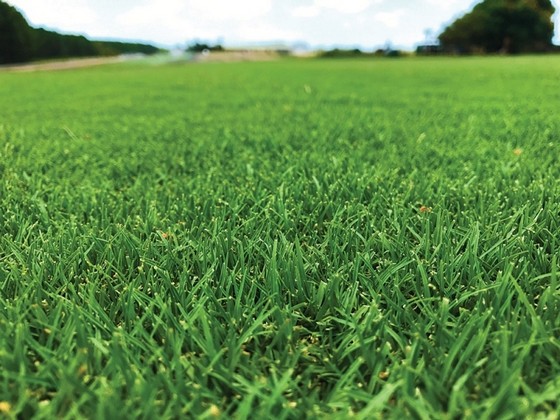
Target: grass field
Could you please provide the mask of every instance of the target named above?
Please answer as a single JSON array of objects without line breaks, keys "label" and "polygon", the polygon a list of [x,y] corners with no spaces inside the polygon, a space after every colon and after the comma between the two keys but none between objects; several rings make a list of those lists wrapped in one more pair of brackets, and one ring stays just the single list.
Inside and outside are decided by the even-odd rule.
[{"label": "grass field", "polygon": [[483,418],[556,417],[560,409],[560,161],[560,57],[489,58],[338,61],[317,60],[158,66],[126,64],[59,72],[0,74],[0,418],[279,418],[345,417]]}]

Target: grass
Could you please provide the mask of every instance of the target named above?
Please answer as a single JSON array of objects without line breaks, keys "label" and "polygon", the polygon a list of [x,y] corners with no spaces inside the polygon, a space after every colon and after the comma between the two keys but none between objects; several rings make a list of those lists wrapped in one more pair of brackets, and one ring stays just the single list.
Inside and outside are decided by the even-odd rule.
[{"label": "grass", "polygon": [[0,75],[0,399],[1,418],[213,418],[395,417],[432,418],[555,418],[560,408],[560,291],[559,274],[560,190],[558,92],[560,57],[310,61],[151,66],[124,64],[62,72]]}]

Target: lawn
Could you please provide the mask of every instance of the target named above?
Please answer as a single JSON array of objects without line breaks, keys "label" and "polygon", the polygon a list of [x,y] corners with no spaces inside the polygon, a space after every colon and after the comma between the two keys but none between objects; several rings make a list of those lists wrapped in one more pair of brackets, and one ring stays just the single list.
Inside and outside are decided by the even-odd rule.
[{"label": "lawn", "polygon": [[560,56],[522,57],[337,60],[284,60],[273,62],[151,65],[132,63],[58,72],[0,73],[0,418],[240,418],[459,418],[553,417],[560,409],[560,161]]}]

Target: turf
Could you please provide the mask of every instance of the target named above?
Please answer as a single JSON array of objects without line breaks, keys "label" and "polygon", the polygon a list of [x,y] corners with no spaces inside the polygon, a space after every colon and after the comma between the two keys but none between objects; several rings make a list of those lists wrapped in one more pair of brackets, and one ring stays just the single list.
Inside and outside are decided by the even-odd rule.
[{"label": "turf", "polygon": [[80,70],[0,75],[0,417],[39,418],[264,418],[345,417],[484,418],[553,417],[560,409],[560,291],[558,254],[560,246],[560,122],[558,118],[560,57],[524,57],[345,60],[286,60],[262,63],[162,65],[123,64]]}]

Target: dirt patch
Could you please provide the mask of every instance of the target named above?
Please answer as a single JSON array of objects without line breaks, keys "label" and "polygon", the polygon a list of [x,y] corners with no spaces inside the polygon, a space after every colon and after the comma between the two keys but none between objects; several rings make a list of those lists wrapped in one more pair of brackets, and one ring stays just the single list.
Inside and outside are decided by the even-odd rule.
[{"label": "dirt patch", "polygon": [[122,57],[96,57],[94,58],[72,59],[39,63],[35,63],[12,65],[0,66],[0,71],[9,72],[31,72],[38,71],[59,70],[72,69],[102,65],[121,62],[127,60]]},{"label": "dirt patch", "polygon": [[207,54],[202,53],[198,54],[194,57],[194,61],[201,62],[224,62],[247,61],[269,61],[278,59],[280,56],[277,52],[271,51],[235,51],[215,52],[211,52]]}]

